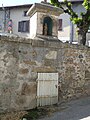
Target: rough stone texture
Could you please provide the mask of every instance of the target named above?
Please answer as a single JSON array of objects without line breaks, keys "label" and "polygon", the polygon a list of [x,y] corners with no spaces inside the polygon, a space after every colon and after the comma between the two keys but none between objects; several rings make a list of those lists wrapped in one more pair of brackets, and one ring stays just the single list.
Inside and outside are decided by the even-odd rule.
[{"label": "rough stone texture", "polygon": [[28,113],[25,111],[20,111],[18,112],[12,112],[8,113],[4,114],[6,113],[0,115],[0,120],[21,120],[24,115]]},{"label": "rough stone texture", "polygon": [[59,100],[63,100],[69,98],[74,98],[87,95],[90,95],[90,48],[78,45],[71,45],[67,43],[64,44],[59,41],[51,41],[45,40],[47,41],[42,41],[38,40],[36,41],[29,39],[18,38],[8,37],[1,37],[0,40],[0,112],[30,109],[36,107],[37,82],[36,81],[38,77],[37,74],[39,72],[50,72],[48,73],[58,72],[59,76],[59,80],[58,84],[59,88]]},{"label": "rough stone texture", "polygon": [[[48,13],[48,18],[49,16],[52,20],[53,24],[52,35],[53,37],[57,37],[58,35],[58,17],[54,12],[54,8],[52,12],[53,12],[53,16],[50,12],[49,14],[50,11],[48,11],[48,12],[46,15],[46,9],[42,8],[44,9],[40,12],[40,10],[37,14],[38,18],[37,16],[37,24],[38,22],[37,27],[38,28],[36,32],[37,32],[37,35],[35,36],[39,35],[43,35],[43,21],[46,16],[47,18],[47,15]],[[57,14],[59,12],[58,10]],[[47,37],[46,35],[45,37]],[[41,12],[42,12],[42,13],[41,14]],[[59,13],[59,15],[60,15],[60,14]],[[34,30],[34,32],[35,32],[35,31]]]}]

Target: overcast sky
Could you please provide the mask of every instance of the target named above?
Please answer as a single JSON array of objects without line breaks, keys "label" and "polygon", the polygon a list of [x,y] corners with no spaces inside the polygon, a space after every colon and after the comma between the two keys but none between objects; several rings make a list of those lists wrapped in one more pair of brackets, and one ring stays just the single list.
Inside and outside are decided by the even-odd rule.
[{"label": "overcast sky", "polygon": [[[26,4],[37,3],[45,0],[0,0],[0,7],[1,7],[3,3],[3,6],[8,6],[21,5]],[[49,2],[51,0],[46,0]]]}]

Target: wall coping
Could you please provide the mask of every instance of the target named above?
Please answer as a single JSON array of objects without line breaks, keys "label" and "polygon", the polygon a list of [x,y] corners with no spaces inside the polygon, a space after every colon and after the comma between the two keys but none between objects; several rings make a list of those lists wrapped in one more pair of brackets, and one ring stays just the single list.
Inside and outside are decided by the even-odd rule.
[{"label": "wall coping", "polygon": [[34,47],[48,47],[46,48],[50,47],[48,48],[54,48],[58,49],[59,48],[63,49],[64,47],[64,49],[67,48],[77,49],[84,50],[90,50],[90,47],[89,46],[85,46],[77,44],[64,43],[58,39],[50,39],[52,40],[47,39],[43,39],[37,38],[37,39],[23,38],[19,37],[7,36],[0,36],[0,42],[13,42],[17,43],[30,44]]}]

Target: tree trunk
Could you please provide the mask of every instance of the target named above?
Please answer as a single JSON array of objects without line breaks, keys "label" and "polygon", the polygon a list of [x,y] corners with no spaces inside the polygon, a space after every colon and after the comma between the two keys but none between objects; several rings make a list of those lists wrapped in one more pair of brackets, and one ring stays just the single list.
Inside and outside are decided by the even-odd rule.
[{"label": "tree trunk", "polygon": [[84,45],[86,44],[86,33],[88,33],[80,29],[78,31],[78,43]]}]

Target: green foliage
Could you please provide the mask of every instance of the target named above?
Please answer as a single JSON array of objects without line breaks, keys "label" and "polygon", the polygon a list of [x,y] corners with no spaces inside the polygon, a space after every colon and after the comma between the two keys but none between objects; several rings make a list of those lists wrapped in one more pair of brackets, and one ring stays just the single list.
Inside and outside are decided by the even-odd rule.
[{"label": "green foliage", "polygon": [[69,2],[68,1],[68,6],[72,7],[71,6],[73,5]]},{"label": "green foliage", "polygon": [[90,21],[90,15],[88,18],[88,21]]},{"label": "green foliage", "polygon": [[81,14],[81,17],[79,17],[77,13],[74,11],[73,11],[71,2],[69,2],[66,0],[64,0],[64,4],[66,5],[67,9],[63,9],[65,8],[60,4],[59,0],[51,0],[51,3],[56,6],[59,7],[61,7],[65,13],[67,13],[72,17],[70,18],[73,23],[75,24],[79,24],[81,22],[85,20],[86,21],[90,22],[90,0],[84,0],[82,5],[83,5],[86,10],[86,14],[85,12],[81,12],[80,16]]},{"label": "green foliage", "polygon": [[[64,5],[66,6],[66,10],[63,5],[63,4],[60,3],[59,0],[51,0],[51,3],[56,6],[62,8],[62,9],[64,12],[69,14],[70,16],[70,20],[75,24],[76,24],[79,30],[79,35],[81,32],[82,36],[86,34],[90,25],[90,0],[83,0],[83,4],[82,4],[86,11],[85,12],[81,12],[80,15],[80,17],[72,8],[72,4],[66,0],[64,0]],[[83,45],[85,42],[83,43],[82,41]]]},{"label": "green foliage", "polygon": [[40,118],[42,116],[44,116],[48,114],[48,113],[47,109],[41,108],[34,108],[36,109],[27,110],[27,113],[20,119],[23,120],[23,118],[26,118],[28,120],[36,120]]},{"label": "green foliage", "polygon": [[26,111],[29,112],[22,117],[25,118],[28,120],[32,119],[30,120],[36,120],[37,119],[39,115],[38,114],[38,110],[37,109],[33,109],[33,110]]},{"label": "green foliage", "polygon": [[82,22],[82,18],[72,18],[71,16],[71,20],[74,24],[78,24]]},{"label": "green foliage", "polygon": [[84,0],[83,4],[82,4],[86,10],[90,10],[90,1],[88,0]]}]

